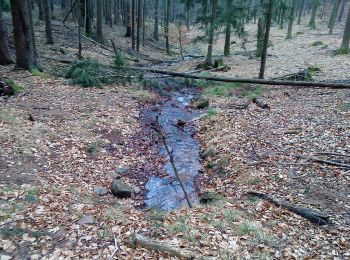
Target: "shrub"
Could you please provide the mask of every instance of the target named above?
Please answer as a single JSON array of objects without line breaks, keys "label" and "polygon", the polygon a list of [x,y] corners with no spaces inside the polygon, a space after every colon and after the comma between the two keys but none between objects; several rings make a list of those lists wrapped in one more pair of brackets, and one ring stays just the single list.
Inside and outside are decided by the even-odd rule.
[{"label": "shrub", "polygon": [[126,57],[122,52],[118,52],[117,51],[116,56],[114,60],[114,64],[117,69],[125,69],[129,66],[127,66]]},{"label": "shrub", "polygon": [[73,85],[74,84],[80,85],[83,87],[92,87],[94,86],[99,87],[103,84],[108,84],[114,82],[114,80],[111,76],[110,69],[105,65],[101,64],[98,60],[89,58],[88,59],[75,61],[67,71],[66,70],[65,77],[70,78]]}]

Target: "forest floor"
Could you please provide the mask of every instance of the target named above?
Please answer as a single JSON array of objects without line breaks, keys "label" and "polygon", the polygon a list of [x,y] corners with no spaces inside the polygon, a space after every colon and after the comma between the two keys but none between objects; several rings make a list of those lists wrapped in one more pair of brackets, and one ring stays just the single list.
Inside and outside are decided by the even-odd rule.
[{"label": "forest floor", "polygon": [[[170,256],[131,245],[127,242],[134,233],[141,233],[150,238],[192,251],[201,256],[216,259],[270,259],[329,258],[344,259],[350,257],[350,183],[349,170],[294,157],[298,155],[324,157],[315,153],[328,152],[350,154],[350,90],[310,88],[274,87],[243,85],[210,85],[200,81],[195,82],[203,87],[203,96],[211,101],[208,115],[197,122],[203,157],[203,174],[197,181],[200,192],[209,191],[221,194],[226,198],[208,206],[198,205],[193,209],[185,208],[166,213],[144,208],[144,185],[150,172],[161,168],[162,160],[153,149],[153,137],[145,134],[140,121],[141,113],[150,105],[159,102],[161,97],[137,84],[114,84],[101,88],[83,88],[67,84],[66,79],[54,75],[63,68],[53,59],[75,59],[76,49],[73,44],[76,39],[73,25],[62,26],[58,21],[54,26],[54,34],[58,42],[50,47],[44,44],[43,27],[37,26],[38,50],[42,65],[48,70],[44,73],[15,72],[12,66],[0,66],[0,73],[25,87],[24,91],[15,97],[0,101],[0,188],[0,259],[53,259],[66,258],[107,259],[113,257],[120,259],[170,259]],[[320,29],[310,31],[304,26],[295,26],[295,38],[285,41],[285,30],[273,28],[267,66],[267,78],[281,76],[317,65],[322,70],[314,76],[316,80],[348,80],[350,65],[349,55],[336,56],[332,53],[340,46],[342,23],[335,30],[334,35],[328,35],[325,24],[320,24]],[[249,197],[247,193],[252,190],[268,194],[292,203],[321,210],[331,216],[331,224],[322,227],[267,201]],[[254,77],[258,74],[259,60],[251,56],[255,46],[250,42],[246,50],[233,46],[236,54],[223,60],[232,68],[226,72],[212,73],[217,75]],[[110,193],[100,197],[93,191],[96,185],[109,188],[116,172],[128,171],[121,179],[133,187],[135,192],[131,199],[117,199]],[[83,57],[95,57],[106,63],[111,63],[111,52],[85,40]],[[237,109],[237,104],[246,104],[253,95],[260,95],[269,103],[270,109],[260,109],[251,102],[246,109]],[[110,30],[106,27],[108,38],[115,38],[119,46],[127,49],[129,42],[123,36],[123,28]],[[160,46],[148,45],[141,51],[149,58],[164,60],[170,59],[159,51]],[[170,65],[169,70],[190,71],[201,61],[195,59]],[[188,54],[194,49],[205,50],[205,45],[189,45],[185,47]],[[216,54],[220,54],[223,42],[222,34],[216,41]],[[189,39],[195,36],[195,30],[188,34]],[[312,46],[315,41],[323,41],[319,46]],[[342,158],[342,162],[349,163],[349,159]]]}]

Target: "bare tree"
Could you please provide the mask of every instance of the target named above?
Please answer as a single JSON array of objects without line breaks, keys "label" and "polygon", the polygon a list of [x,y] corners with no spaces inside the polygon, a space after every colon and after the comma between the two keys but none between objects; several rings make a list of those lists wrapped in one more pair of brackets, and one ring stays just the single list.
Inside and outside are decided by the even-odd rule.
[{"label": "bare tree", "polygon": [[347,19],[346,23],[343,37],[341,47],[341,49],[346,50],[344,51],[349,52],[350,33],[350,8],[349,6],[348,16],[347,14]]}]

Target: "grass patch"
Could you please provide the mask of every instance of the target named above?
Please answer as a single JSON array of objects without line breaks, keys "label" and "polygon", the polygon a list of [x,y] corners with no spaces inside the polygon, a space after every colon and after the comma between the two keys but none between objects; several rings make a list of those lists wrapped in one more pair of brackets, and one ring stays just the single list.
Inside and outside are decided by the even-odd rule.
[{"label": "grass patch", "polygon": [[265,90],[263,87],[259,86],[254,86],[253,88],[245,89],[242,90],[242,96],[250,100],[252,100],[261,95]]},{"label": "grass patch", "polygon": [[341,106],[341,110],[344,111],[349,111],[350,109],[350,102],[348,103],[346,103]]},{"label": "grass patch", "polygon": [[169,231],[174,234],[178,233],[189,234],[192,228],[191,227],[187,222],[188,222],[189,216],[187,215],[183,215],[185,216],[181,216],[176,219],[175,222],[169,225],[168,226]]},{"label": "grass patch", "polygon": [[218,85],[213,85],[207,86],[204,92],[208,95],[214,96],[227,97],[232,95],[234,90],[238,89],[240,86],[240,84],[238,83],[228,83],[224,84]]},{"label": "grass patch", "polygon": [[245,222],[239,226],[239,233],[242,235],[252,235],[253,237],[253,241],[256,242],[263,242],[268,241],[270,240],[269,236],[254,223],[249,221],[247,221]]},{"label": "grass patch", "polygon": [[256,185],[260,183],[261,181],[260,177],[256,176],[249,176],[248,180],[247,181],[248,185]]},{"label": "grass patch", "polygon": [[40,77],[46,77],[46,74],[37,69],[32,69],[31,72],[32,77],[33,76]]},{"label": "grass patch", "polygon": [[345,48],[342,48],[338,49],[335,53],[335,55],[346,55],[350,53],[350,51],[347,49]]},{"label": "grass patch", "polygon": [[14,125],[18,125],[19,121],[17,117],[9,111],[7,110],[3,110],[0,114],[0,122],[5,123],[3,124]]},{"label": "grass patch", "polygon": [[212,108],[211,108],[209,109],[208,109],[206,117],[209,119],[216,117],[218,115],[218,111],[216,109]]},{"label": "grass patch", "polygon": [[98,153],[99,149],[99,147],[97,143],[91,143],[93,144],[89,144],[86,148],[86,153],[87,153],[91,155],[96,155]]},{"label": "grass patch", "polygon": [[146,102],[151,100],[154,96],[150,91],[142,89],[135,91],[135,95],[136,99],[142,102]]}]

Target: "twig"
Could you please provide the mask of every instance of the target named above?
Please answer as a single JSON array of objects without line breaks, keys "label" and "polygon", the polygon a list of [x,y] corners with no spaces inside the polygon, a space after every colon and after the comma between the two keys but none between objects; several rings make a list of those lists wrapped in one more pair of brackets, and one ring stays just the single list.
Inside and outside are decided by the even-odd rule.
[{"label": "twig", "polygon": [[110,260],[112,260],[119,249],[119,248],[116,237],[114,235],[114,243],[115,249],[112,254],[110,258]]},{"label": "twig", "polygon": [[314,154],[322,155],[326,155],[337,156],[346,157],[350,157],[350,155],[346,154],[339,153],[325,152],[318,152]]}]

